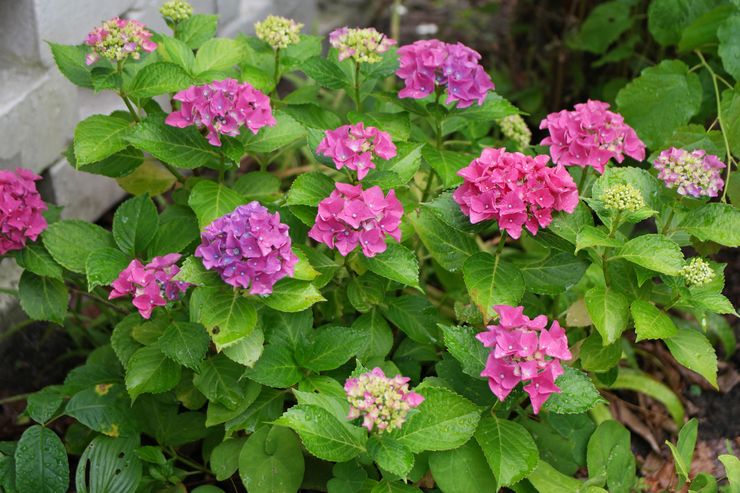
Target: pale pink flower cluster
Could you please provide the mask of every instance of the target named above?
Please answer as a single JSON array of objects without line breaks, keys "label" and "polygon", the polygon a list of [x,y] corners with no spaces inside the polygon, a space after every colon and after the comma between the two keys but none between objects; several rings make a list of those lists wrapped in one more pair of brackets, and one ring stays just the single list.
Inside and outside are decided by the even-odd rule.
[{"label": "pale pink flower cluster", "polygon": [[524,226],[534,235],[540,227],[545,228],[551,223],[553,211],[573,212],[578,203],[578,190],[572,178],[563,166],[547,167],[549,157],[545,155],[527,156],[518,152],[508,152],[504,149],[486,148],[481,155],[456,174],[464,178],[464,183],[453,193],[453,197],[465,215],[469,216],[471,223],[476,223],[487,220],[497,220],[501,230],[505,230],[513,238],[519,238]]},{"label": "pale pink flower cluster", "polygon": [[381,433],[401,428],[410,410],[417,407],[424,401],[424,397],[416,392],[410,391],[408,386],[409,378],[398,375],[392,378],[386,377],[383,371],[376,367],[371,371],[363,374],[356,378],[350,378],[346,380],[344,388],[350,405],[348,420],[363,417],[363,426],[369,431],[376,430]]},{"label": "pale pink flower cluster", "polygon": [[339,251],[341,255],[347,256],[359,243],[365,256],[372,257],[387,250],[385,240],[387,235],[400,242],[401,237],[400,224],[404,209],[392,189],[385,197],[380,187],[376,186],[363,190],[360,184],[355,186],[343,183],[336,183],[334,191],[319,203],[315,224],[309,231],[309,237]]},{"label": "pale pink flower cluster", "polygon": [[246,82],[240,83],[234,79],[228,78],[203,85],[193,86],[176,94],[173,99],[181,102],[181,107],[167,116],[165,122],[169,125],[181,128],[194,125],[200,128],[204,127],[208,130],[207,137],[209,143],[215,146],[221,146],[220,135],[239,136],[240,126],[245,126],[255,135],[263,126],[275,126],[276,121],[273,116],[269,97]]},{"label": "pale pink flower cluster", "polygon": [[331,32],[329,36],[329,41],[332,47],[338,49],[338,60],[342,61],[347,58],[351,58],[358,63],[379,63],[382,59],[381,55],[387,51],[390,47],[396,44],[396,41],[379,32],[373,28],[354,28],[342,27]]},{"label": "pale pink flower cluster", "polygon": [[540,124],[540,128],[549,130],[549,136],[543,139],[541,145],[550,145],[550,152],[554,163],[569,166],[593,167],[600,173],[604,172],[605,165],[611,158],[620,163],[624,160],[624,154],[638,161],[645,160],[645,146],[631,127],[625,123],[622,116],[608,110],[609,104],[601,101],[589,100],[585,103],[576,104],[573,111],[563,110],[548,115]]},{"label": "pale pink flower cluster", "polygon": [[155,307],[167,305],[168,301],[176,300],[186,291],[190,284],[186,282],[173,280],[174,276],[178,274],[180,270],[176,263],[181,259],[181,254],[174,253],[153,258],[151,262],[145,265],[137,259],[132,260],[128,266],[119,274],[118,278],[111,283],[112,289],[109,295],[109,300],[129,295],[133,297],[132,303],[138,310],[141,316],[146,319],[150,318]]},{"label": "pale pink flower cluster", "polygon": [[17,168],[15,173],[7,170],[0,170],[0,255],[23,248],[28,240],[35,241],[38,237],[47,227],[47,222],[42,213],[47,209],[37,190],[35,182],[42,178],[27,169]]},{"label": "pale pink flower cluster", "polygon": [[365,127],[363,121],[353,125],[344,125],[332,130],[326,130],[324,139],[318,145],[316,152],[332,159],[338,170],[346,167],[357,172],[358,179],[362,180],[370,170],[376,167],[372,158],[376,156],[385,160],[393,158],[396,154],[396,147],[393,143],[389,134],[371,126]]},{"label": "pale pink flower cluster", "polygon": [[397,76],[404,80],[405,86],[399,93],[399,97],[421,99],[435,92],[436,87],[447,86],[447,96],[446,103],[458,102],[458,107],[462,108],[470,106],[476,101],[480,105],[485,101],[488,91],[495,89],[490,77],[479,63],[481,56],[478,52],[460,43],[452,44],[433,39],[416,41],[412,44],[401,47],[398,51],[400,66],[396,72]]},{"label": "pale pink flower cluster", "polygon": [[572,359],[566,334],[557,321],[553,321],[549,330],[545,329],[548,321],[546,316],[541,315],[531,319],[523,314],[524,307],[498,305],[493,307],[499,316],[499,325],[488,325],[488,331],[479,333],[476,337],[485,347],[492,348],[481,376],[486,377],[493,393],[502,401],[506,398],[519,382],[525,383],[524,390],[530,397],[534,413],[538,413],[542,405],[552,393],[561,392],[555,381],[564,371],[559,361]]},{"label": "pale pink flower cluster", "polygon": [[683,195],[716,197],[724,185],[721,172],[726,166],[717,156],[708,154],[701,149],[690,151],[672,147],[661,152],[654,162],[654,166],[659,172],[658,177],[670,188],[675,188],[678,193]]},{"label": "pale pink flower cluster", "polygon": [[90,65],[96,62],[101,56],[115,63],[120,62],[129,57],[138,60],[142,51],[149,53],[157,49],[157,44],[150,40],[152,33],[141,23],[135,20],[125,19],[116,17],[105,22],[91,31],[84,42],[92,48],[93,52],[86,55],[86,64]]}]

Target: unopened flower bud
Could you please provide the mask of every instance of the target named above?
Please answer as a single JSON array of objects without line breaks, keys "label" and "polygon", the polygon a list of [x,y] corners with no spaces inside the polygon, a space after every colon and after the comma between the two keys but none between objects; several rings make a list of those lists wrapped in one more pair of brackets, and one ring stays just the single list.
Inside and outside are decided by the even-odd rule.
[{"label": "unopened flower bud", "polygon": [[609,209],[620,211],[627,211],[631,212],[639,210],[645,206],[644,198],[638,189],[629,184],[616,184],[606,189],[603,194],[601,199]]},{"label": "unopened flower bud", "polygon": [[176,23],[187,19],[191,17],[193,13],[193,8],[186,0],[172,0],[163,4],[160,9],[160,13],[163,17]]},{"label": "unopened flower bud", "polygon": [[382,59],[381,55],[385,52],[392,46],[396,44],[396,41],[379,32],[373,28],[352,28],[345,27],[334,30],[330,35],[329,39],[331,46],[339,50],[338,60],[341,61],[347,58],[353,58],[355,62],[362,63],[379,63]]},{"label": "unopened flower bud", "polygon": [[692,286],[701,286],[710,282],[714,279],[715,273],[709,264],[703,259],[699,257],[694,257],[680,270],[680,274],[684,279],[687,285]]},{"label": "unopened flower bud", "polygon": [[255,29],[257,37],[267,43],[274,49],[284,49],[291,45],[298,43],[300,39],[299,35],[301,30],[304,25],[300,23],[296,23],[294,20],[279,16],[270,15],[264,20],[255,24]]},{"label": "unopened flower bud", "polygon": [[526,123],[520,115],[514,114],[515,115],[510,115],[502,119],[498,122],[502,132],[505,137],[515,142],[520,150],[527,148],[530,145],[532,134]]}]

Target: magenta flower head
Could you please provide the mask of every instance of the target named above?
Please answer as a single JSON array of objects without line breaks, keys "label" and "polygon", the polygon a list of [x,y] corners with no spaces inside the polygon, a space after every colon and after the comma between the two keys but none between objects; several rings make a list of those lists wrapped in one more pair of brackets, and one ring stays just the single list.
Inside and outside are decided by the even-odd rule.
[{"label": "magenta flower head", "polygon": [[86,55],[86,64],[90,65],[96,62],[101,56],[114,63],[122,62],[129,57],[138,60],[142,51],[149,53],[157,49],[157,44],[150,40],[152,33],[141,23],[135,20],[123,19],[116,17],[105,22],[91,31],[84,42],[92,48],[93,52]]},{"label": "magenta flower head", "polygon": [[42,213],[47,209],[36,188],[35,182],[42,178],[27,169],[17,168],[15,172],[0,169],[0,256],[10,251],[23,249],[28,239],[34,242],[47,226],[47,222]]},{"label": "magenta flower head", "polygon": [[534,236],[540,227],[547,227],[552,220],[553,211],[573,212],[578,203],[578,192],[575,183],[563,166],[547,167],[549,157],[545,155],[527,156],[518,152],[508,152],[503,149],[488,148],[483,150],[483,154],[457,173],[464,178],[463,184],[453,193],[453,197],[465,215],[469,216],[471,223],[477,223],[486,220],[496,220],[499,224],[499,228],[508,232],[511,237],[516,239],[520,237],[524,225]]},{"label": "magenta flower head", "polygon": [[484,102],[488,91],[493,90],[494,86],[490,77],[479,63],[481,56],[478,52],[460,43],[450,44],[434,39],[430,40],[421,40],[399,48],[400,67],[395,74],[404,80],[405,86],[399,93],[399,97],[421,99],[435,92],[438,86],[447,86],[447,96],[446,103],[458,102],[458,107],[465,108],[476,102],[480,105]]},{"label": "magenta flower head", "polygon": [[622,116],[608,110],[610,104],[589,99],[586,103],[576,104],[573,111],[562,110],[548,115],[540,124],[540,129],[548,129],[550,135],[543,139],[541,145],[550,145],[550,153],[555,163],[570,166],[593,167],[601,174],[610,158],[622,163],[625,154],[638,161],[645,160],[645,146],[631,127],[625,123]]},{"label": "magenta flower head", "polygon": [[396,154],[396,147],[393,143],[389,134],[371,126],[365,127],[363,121],[353,125],[344,125],[332,130],[326,130],[324,139],[319,143],[316,152],[331,158],[338,169],[346,167],[357,172],[358,179],[362,180],[367,174],[369,170],[376,167],[372,157],[376,156],[386,160],[393,158]]},{"label": "magenta flower head", "polygon": [[476,337],[485,347],[492,348],[481,376],[488,378],[490,388],[500,401],[504,400],[520,381],[525,383],[524,390],[529,394],[535,415],[539,412],[542,405],[552,393],[561,391],[555,384],[556,378],[564,373],[560,361],[572,359],[568,346],[566,334],[557,321],[553,321],[549,330],[545,329],[547,317],[543,315],[530,319],[523,313],[524,308],[498,305],[493,308],[499,314],[499,324],[488,326],[488,331],[479,333]]},{"label": "magenta flower head", "polygon": [[239,206],[232,212],[216,219],[204,229],[201,235],[201,244],[195,249],[195,256],[201,258],[206,269],[218,272],[223,281],[232,286],[247,289],[254,295],[267,295],[271,293],[276,282],[285,277],[294,275],[294,268],[298,260],[297,256],[292,252],[288,226],[280,222],[279,212],[272,214],[256,200],[248,204]]},{"label": "magenta flower head", "polygon": [[408,383],[410,378],[399,375],[389,379],[381,369],[376,367],[371,371],[363,374],[356,378],[350,378],[346,380],[344,387],[350,406],[348,419],[363,417],[363,425],[371,433],[374,429],[381,433],[401,428],[410,410],[417,407],[424,401],[424,397],[417,393],[409,390]]},{"label": "magenta flower head", "polygon": [[335,30],[330,33],[329,38],[330,45],[338,50],[338,56],[339,62],[351,57],[357,63],[379,63],[382,59],[381,55],[385,52],[392,46],[396,44],[396,41],[379,32],[373,28],[353,28],[343,27]]},{"label": "magenta flower head", "polygon": [[346,256],[360,243],[364,256],[372,257],[386,250],[385,238],[387,234],[400,243],[401,236],[400,225],[403,209],[393,189],[385,197],[380,187],[376,186],[363,190],[360,184],[355,186],[343,183],[336,183],[336,189],[325,199],[319,203],[315,224],[309,232],[309,237],[339,251],[341,255]]},{"label": "magenta flower head", "polygon": [[129,295],[133,297],[132,304],[136,307],[143,318],[149,319],[155,307],[167,305],[168,301],[176,300],[186,291],[190,284],[186,282],[173,280],[174,276],[178,274],[180,270],[176,263],[182,258],[180,254],[175,253],[153,258],[151,262],[145,265],[137,259],[132,260],[111,285],[113,289],[109,295],[109,300]]},{"label": "magenta flower head", "polygon": [[182,128],[192,125],[207,128],[207,139],[211,145],[221,146],[220,135],[239,136],[240,126],[245,126],[255,135],[263,126],[275,126],[276,121],[272,113],[269,97],[256,89],[248,83],[240,83],[233,79],[229,78],[198,86],[193,86],[176,94],[173,99],[181,102],[181,107],[167,116],[165,122],[169,125]]},{"label": "magenta flower head", "polygon": [[658,177],[670,188],[675,188],[678,193],[683,195],[716,197],[724,185],[720,170],[726,166],[717,156],[708,154],[703,150],[689,151],[672,147],[661,152],[654,162],[654,166],[659,172]]}]

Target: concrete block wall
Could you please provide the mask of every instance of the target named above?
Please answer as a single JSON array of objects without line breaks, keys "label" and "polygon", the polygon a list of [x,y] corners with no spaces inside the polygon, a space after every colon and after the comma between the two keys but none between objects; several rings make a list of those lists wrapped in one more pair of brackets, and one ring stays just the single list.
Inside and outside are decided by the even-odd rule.
[{"label": "concrete block wall", "polygon": [[[90,115],[124,108],[113,94],[94,94],[89,90],[78,88],[66,80],[56,69],[47,41],[65,44],[79,44],[93,27],[114,16],[136,19],[159,31],[168,31],[158,12],[163,0],[0,0],[0,169],[30,168],[44,177],[40,189],[45,200],[64,207],[63,217],[95,220],[126,195],[113,179],[77,172],[68,164],[62,153],[71,140],[76,123]],[[253,32],[253,24],[271,13],[293,17],[306,25],[308,32],[316,23],[316,0],[190,0],[196,13],[212,13],[220,15],[219,34],[225,36]],[[16,322],[22,315],[14,298],[0,294],[0,331]],[[19,270],[12,259],[5,259],[0,264],[0,288],[14,288],[17,284]]]}]

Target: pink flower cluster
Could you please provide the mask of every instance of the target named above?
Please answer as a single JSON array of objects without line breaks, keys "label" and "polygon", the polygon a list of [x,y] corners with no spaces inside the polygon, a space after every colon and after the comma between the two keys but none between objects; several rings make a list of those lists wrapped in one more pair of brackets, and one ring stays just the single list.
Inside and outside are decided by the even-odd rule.
[{"label": "pink flower cluster", "polygon": [[659,172],[658,177],[670,188],[675,188],[679,194],[683,195],[716,197],[724,185],[720,170],[727,166],[716,156],[708,154],[703,150],[689,151],[672,147],[661,152],[654,162],[654,166]]},{"label": "pink flower cluster", "polygon": [[309,232],[309,237],[339,251],[344,256],[350,253],[359,243],[365,256],[372,257],[386,250],[385,236],[389,235],[400,243],[401,236],[400,225],[403,209],[393,189],[385,197],[380,187],[374,186],[364,191],[360,185],[355,186],[343,183],[336,183],[336,189],[325,199],[320,202],[315,224]]},{"label": "pink flower cluster", "polygon": [[590,99],[586,103],[576,104],[574,111],[562,110],[548,115],[540,124],[540,129],[548,129],[550,135],[543,139],[541,145],[550,145],[550,153],[555,163],[570,166],[576,165],[582,167],[591,166],[601,174],[610,158],[622,163],[625,154],[638,161],[645,160],[645,146],[631,127],[625,123],[622,116],[608,110],[610,104]]},{"label": "pink flower cluster", "polygon": [[404,80],[405,86],[399,93],[399,97],[421,99],[433,93],[438,86],[447,86],[447,104],[457,101],[460,108],[468,107],[477,101],[480,106],[484,101],[488,92],[495,88],[490,77],[479,63],[481,56],[478,52],[460,43],[452,44],[433,39],[417,41],[399,48],[400,68],[395,72],[397,76]]},{"label": "pink flower cluster", "polygon": [[239,126],[245,125],[254,135],[263,127],[276,125],[276,121],[272,113],[269,97],[256,89],[248,83],[242,83],[230,78],[198,86],[193,86],[176,94],[173,98],[182,103],[180,109],[169,114],[165,121],[169,125],[182,128],[192,125],[208,129],[207,138],[209,143],[215,146],[221,146],[220,135],[239,136]]},{"label": "pink flower cluster", "polygon": [[90,65],[96,62],[101,56],[116,64],[128,58],[139,59],[141,51],[149,53],[157,49],[157,44],[150,40],[152,33],[141,23],[135,20],[115,18],[105,22],[89,33],[85,41],[87,45],[93,48],[93,52],[86,55],[86,64]]},{"label": "pink flower cluster", "polygon": [[47,222],[42,213],[47,207],[37,191],[35,182],[42,178],[27,169],[17,168],[15,173],[7,170],[0,170],[0,255],[4,255],[7,251],[20,250],[25,246],[27,240],[35,241],[38,237],[47,227]]},{"label": "pink flower cluster", "polygon": [[248,204],[239,206],[232,212],[216,219],[204,229],[201,235],[201,244],[195,249],[195,256],[201,258],[206,269],[217,271],[223,280],[234,287],[249,288],[251,294],[266,295],[271,293],[275,282],[287,276],[292,277],[298,259],[291,249],[291,240],[288,234],[289,227],[280,222],[279,212],[272,214],[256,200]]},{"label": "pink flower cluster", "polygon": [[143,318],[150,319],[154,307],[167,305],[168,300],[176,300],[186,291],[190,284],[183,281],[176,281],[172,278],[179,273],[180,269],[176,264],[181,258],[180,254],[174,253],[158,257],[154,257],[151,262],[145,265],[137,259],[132,260],[111,285],[113,289],[109,295],[109,300],[129,295],[133,297],[132,304],[136,307]]},{"label": "pink flower cluster", "polygon": [[489,386],[498,399],[503,401],[520,381],[526,383],[523,390],[529,394],[535,415],[539,412],[542,405],[552,393],[561,392],[555,384],[555,379],[564,373],[560,361],[572,359],[565,332],[555,320],[549,330],[545,329],[547,317],[543,315],[537,316],[532,320],[523,314],[524,307],[515,307],[499,305],[493,307],[500,316],[499,325],[488,326],[488,331],[480,333],[476,336],[486,347],[493,348],[488,357],[486,366],[481,375],[488,378]]},{"label": "pink flower cluster", "polygon": [[547,167],[549,157],[545,155],[527,156],[518,152],[508,152],[503,149],[488,148],[468,166],[458,171],[458,175],[464,177],[464,183],[453,193],[453,197],[465,215],[469,216],[471,224],[492,219],[498,221],[500,229],[505,230],[512,238],[519,239],[524,225],[534,236],[540,227],[546,227],[551,223],[553,211],[573,212],[578,202],[578,192],[575,183],[563,166]]},{"label": "pink flower cluster", "polygon": [[344,166],[357,172],[358,179],[362,180],[370,170],[376,167],[373,161],[374,155],[388,161],[396,155],[396,147],[393,143],[389,134],[371,126],[365,127],[363,121],[353,125],[344,125],[332,130],[326,130],[324,139],[320,142],[316,150],[320,154],[331,158],[338,169],[342,169]]},{"label": "pink flower cluster", "polygon": [[369,432],[375,429],[381,433],[401,428],[410,410],[417,407],[424,401],[424,397],[416,392],[410,391],[408,386],[409,378],[398,375],[392,378],[388,378],[381,369],[376,367],[371,371],[363,374],[356,378],[350,378],[346,380],[344,388],[350,405],[348,419],[355,419],[363,416],[363,425]]}]

